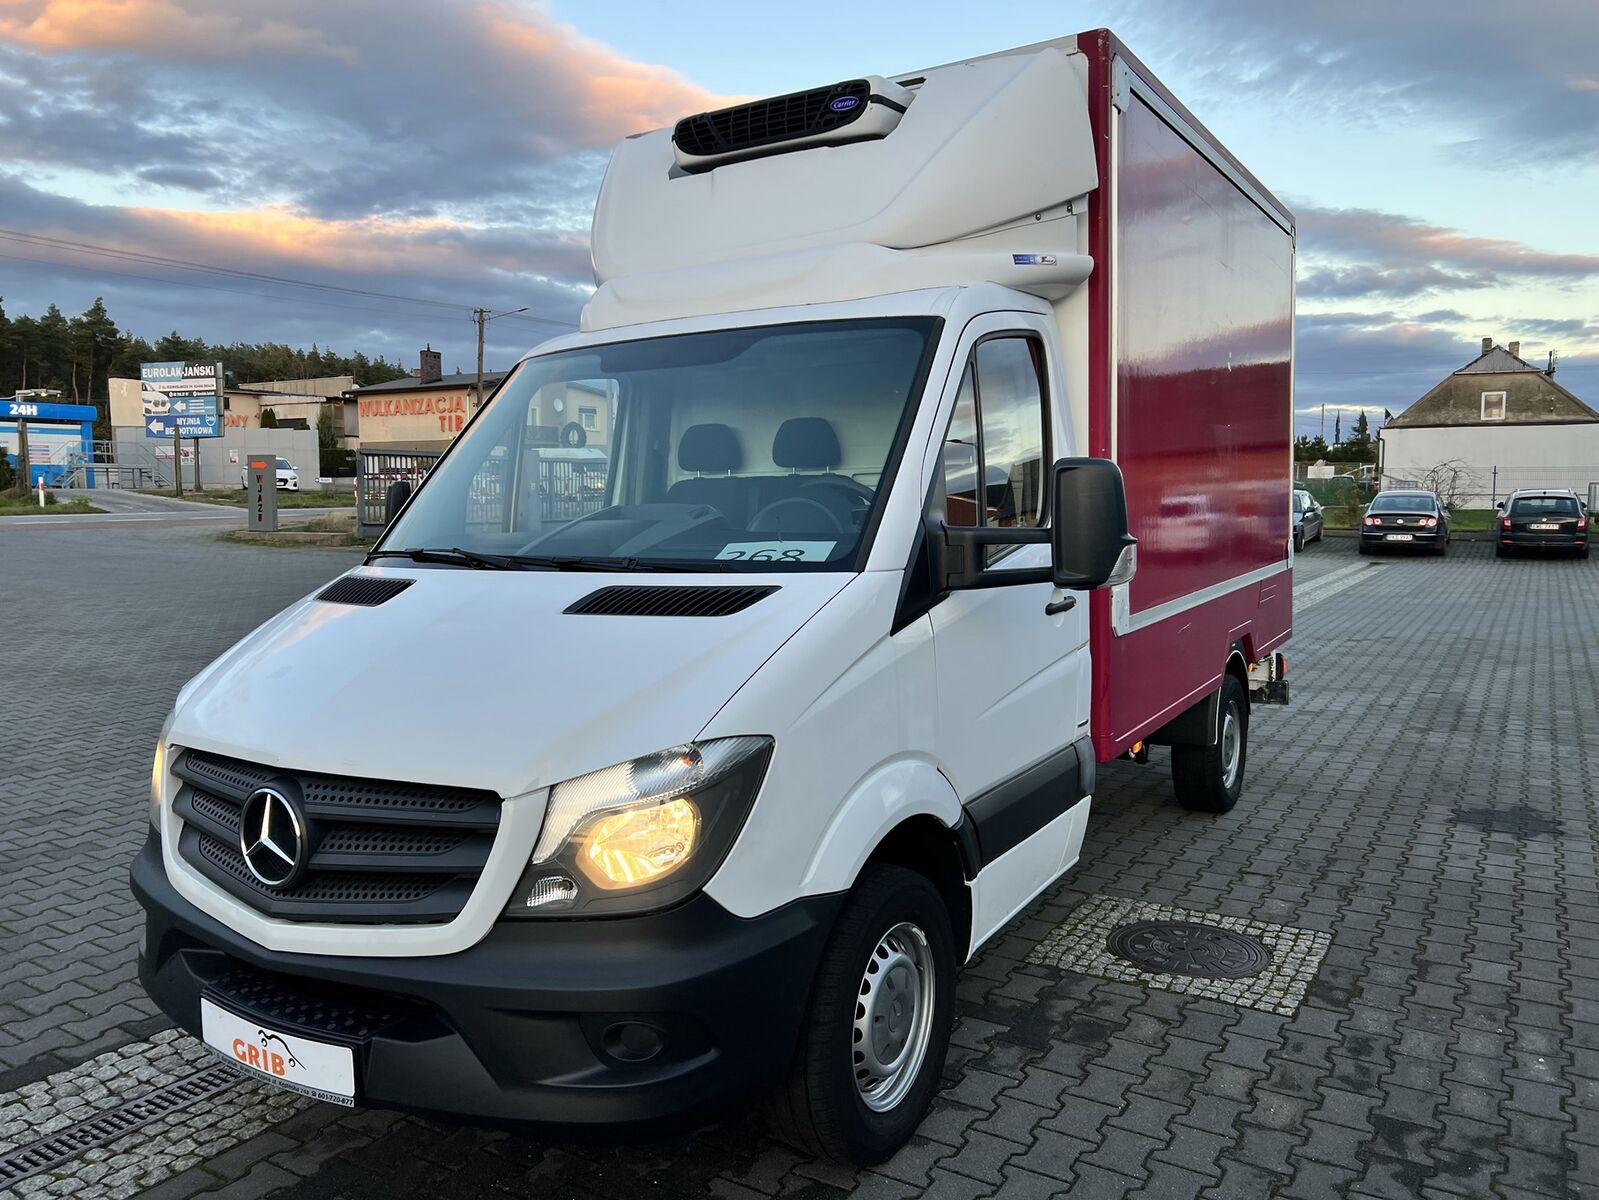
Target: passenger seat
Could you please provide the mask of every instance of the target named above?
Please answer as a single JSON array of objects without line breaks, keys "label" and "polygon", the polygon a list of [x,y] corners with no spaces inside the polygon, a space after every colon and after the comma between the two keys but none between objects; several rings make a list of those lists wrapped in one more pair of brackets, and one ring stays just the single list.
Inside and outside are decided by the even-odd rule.
[{"label": "passenger seat", "polygon": [[[840,489],[808,487],[818,481],[835,480],[846,485],[850,480],[832,470],[841,464],[843,456],[839,440],[832,424],[819,416],[786,419],[779,427],[772,444],[772,459],[776,466],[790,470],[791,474],[756,478],[755,512],[780,499],[801,496],[814,501],[833,513],[845,531],[853,527],[852,511]],[[819,472],[814,474],[801,474],[797,472]]]},{"label": "passenger seat", "polygon": [[730,474],[743,468],[742,452],[736,433],[726,424],[705,423],[691,426],[685,430],[678,445],[677,462],[680,470],[696,472],[694,477],[679,480],[668,488],[665,498],[670,503],[705,504],[715,508],[739,528],[747,525],[752,503],[751,480]]}]

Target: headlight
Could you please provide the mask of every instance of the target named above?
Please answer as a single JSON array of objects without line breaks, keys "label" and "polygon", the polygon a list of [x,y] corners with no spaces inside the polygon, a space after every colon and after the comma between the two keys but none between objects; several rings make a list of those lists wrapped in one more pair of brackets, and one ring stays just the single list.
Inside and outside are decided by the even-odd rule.
[{"label": "headlight", "polygon": [[765,772],[773,744],[771,738],[747,736],[684,745],[587,774],[553,787],[540,837],[506,910],[506,917],[587,916],[652,910],[678,902],[702,887],[722,861],[743,824]]},{"label": "headlight", "polygon": [[150,779],[149,821],[152,827],[159,832],[161,825],[160,803],[165,774],[165,762],[172,719],[169,715],[160,732],[154,753]]}]

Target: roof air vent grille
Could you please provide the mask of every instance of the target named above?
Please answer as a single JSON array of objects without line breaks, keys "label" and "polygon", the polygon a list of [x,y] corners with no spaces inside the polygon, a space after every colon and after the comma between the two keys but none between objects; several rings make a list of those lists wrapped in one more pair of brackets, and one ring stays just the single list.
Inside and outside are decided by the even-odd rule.
[{"label": "roof air vent grille", "polygon": [[896,127],[913,95],[908,89],[874,76],[688,116],[677,123],[672,136],[678,166],[689,172],[704,171],[721,164],[823,144],[836,144],[884,137]]},{"label": "roof air vent grille", "polygon": [[618,585],[599,589],[580,599],[564,610],[566,614],[583,615],[674,617],[711,617],[732,615],[745,609],[779,589],[776,585],[724,586]]}]

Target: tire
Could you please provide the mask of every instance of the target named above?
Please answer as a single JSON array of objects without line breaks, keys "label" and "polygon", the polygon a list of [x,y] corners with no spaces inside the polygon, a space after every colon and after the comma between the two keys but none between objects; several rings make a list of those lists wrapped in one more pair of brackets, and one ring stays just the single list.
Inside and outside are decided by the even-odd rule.
[{"label": "tire", "polygon": [[[768,1116],[777,1134],[797,1147],[859,1167],[887,1160],[909,1140],[927,1111],[940,1080],[953,1022],[954,978],[957,963],[948,911],[940,894],[926,877],[901,867],[869,864],[852,890],[823,951],[790,1074],[768,1101]],[[884,1031],[897,1002],[908,1002],[909,1013],[901,1013],[905,1027],[901,1035],[885,1034],[888,1050],[899,1044],[899,1071],[879,1079],[876,1087],[856,1083],[863,1070],[861,1045],[873,1044],[857,1035],[855,1023],[863,1018]],[[906,989],[906,983],[924,979],[932,975],[932,987]],[[917,967],[917,954],[927,970]]]},{"label": "tire", "polygon": [[1590,547],[1586,544],[1576,551],[1576,557],[1581,560],[1588,560]]},{"label": "tire", "polygon": [[586,446],[587,436],[586,430],[577,422],[569,422],[561,428],[559,436],[560,445],[569,448],[581,448]]},{"label": "tire", "polygon": [[1372,548],[1363,541],[1358,544],[1358,553],[1361,555],[1370,555],[1372,552]]},{"label": "tire", "polygon": [[1496,558],[1505,559],[1510,557],[1510,553],[1509,549],[1502,545],[1496,545],[1495,550]]},{"label": "tire", "polygon": [[1293,537],[1293,548],[1296,553],[1302,552],[1304,548],[1304,540],[1302,531],[1296,530]]},{"label": "tire", "polygon": [[1222,732],[1215,746],[1175,746],[1172,750],[1172,773],[1177,801],[1188,811],[1220,814],[1230,811],[1236,804],[1242,792],[1247,756],[1248,704],[1244,686],[1229,673],[1222,684],[1220,698]]},{"label": "tire", "polygon": [[1325,528],[1324,524],[1318,528],[1318,532],[1313,540],[1318,543],[1322,542],[1324,538]]}]

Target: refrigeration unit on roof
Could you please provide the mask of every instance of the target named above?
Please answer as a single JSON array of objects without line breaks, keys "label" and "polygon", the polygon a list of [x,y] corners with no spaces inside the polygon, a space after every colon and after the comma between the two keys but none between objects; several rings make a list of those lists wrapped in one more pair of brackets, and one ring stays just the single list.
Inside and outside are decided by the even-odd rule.
[{"label": "refrigeration unit on roof", "polygon": [[686,172],[703,172],[723,164],[826,145],[835,145],[886,137],[898,124],[914,96],[909,89],[876,75],[693,115],[679,121],[671,134],[676,165]]}]

